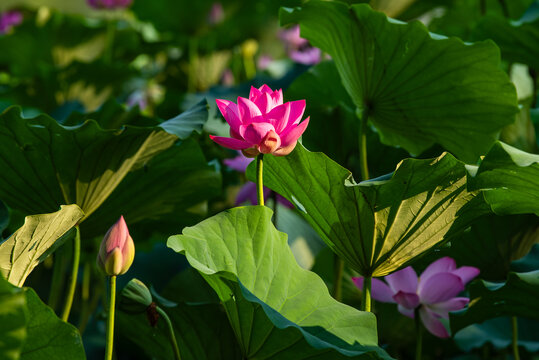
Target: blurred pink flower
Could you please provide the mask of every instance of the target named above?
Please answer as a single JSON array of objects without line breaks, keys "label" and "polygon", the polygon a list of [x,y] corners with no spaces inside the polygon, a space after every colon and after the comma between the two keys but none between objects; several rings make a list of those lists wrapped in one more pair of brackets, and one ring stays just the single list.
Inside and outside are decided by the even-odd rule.
[{"label": "blurred pink flower", "polygon": [[133,0],[87,0],[88,5],[96,9],[118,9],[125,8],[129,7],[132,3]]},{"label": "blurred pink flower", "polygon": [[306,105],[304,100],[283,103],[283,97],[282,90],[273,90],[266,85],[264,85],[258,89],[251,87],[249,98],[238,97],[237,104],[227,100],[216,99],[216,103],[220,111],[230,126],[230,137],[210,136],[212,140],[221,145],[230,149],[241,150],[247,157],[254,157],[260,153],[281,156],[289,154],[295,147],[299,138],[305,130],[309,122],[309,116],[300,124]]},{"label": "blurred pink flower", "polygon": [[321,59],[321,50],[315,47],[311,46],[307,39],[300,38],[300,29],[299,24],[295,26],[281,31],[280,38],[283,42],[288,55],[293,61],[306,65],[310,65],[317,64]]},{"label": "blurred pink flower", "polygon": [[218,24],[222,22],[223,21],[225,16],[223,7],[221,3],[220,2],[216,2],[212,4],[210,11],[208,15],[208,23],[213,26]]},{"label": "blurred pink flower", "polygon": [[22,23],[23,19],[23,15],[20,11],[10,10],[12,11],[8,11],[1,13],[0,14],[0,34],[5,34],[9,32],[12,28]]},{"label": "blurred pink flower", "polygon": [[[250,181],[243,185],[238,194],[235,201],[235,205],[237,206],[247,201],[254,205],[258,204],[256,184]],[[247,167],[254,159],[245,157],[241,152],[236,158],[226,159],[223,161],[228,167],[240,172],[244,173]],[[294,208],[294,206],[285,198],[279,194],[276,194],[277,202],[289,208]],[[272,191],[268,187],[264,187],[264,196],[266,201]]]},{"label": "blurred pink flower", "polygon": [[262,70],[266,70],[269,66],[270,64],[273,60],[271,56],[265,54],[258,57],[257,64],[258,69]]},{"label": "blurred pink flower", "polygon": [[[479,274],[479,268],[465,266],[457,268],[454,259],[445,256],[429,265],[418,279],[415,270],[410,266],[384,277],[385,282],[375,278],[372,279],[372,297],[377,300],[383,302],[397,303],[399,312],[406,316],[414,318],[414,311],[418,309],[421,320],[428,331],[439,338],[446,338],[450,335],[440,320],[449,318],[449,311],[455,311],[464,308],[470,300],[465,297],[456,297],[464,289],[466,284]],[[363,277],[352,278],[356,286],[362,289],[363,285]]]}]

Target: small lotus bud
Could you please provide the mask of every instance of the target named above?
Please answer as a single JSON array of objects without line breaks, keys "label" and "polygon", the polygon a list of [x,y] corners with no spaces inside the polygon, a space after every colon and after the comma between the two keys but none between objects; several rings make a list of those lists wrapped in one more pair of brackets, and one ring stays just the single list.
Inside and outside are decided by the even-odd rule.
[{"label": "small lotus bud", "polygon": [[142,313],[146,311],[148,307],[152,304],[153,300],[151,293],[144,283],[139,280],[134,278],[125,286],[121,293],[120,304],[121,309],[127,312],[132,313]]},{"label": "small lotus bud", "polygon": [[121,275],[128,271],[134,259],[135,252],[134,243],[130,235],[123,216],[121,216],[119,220],[110,228],[102,240],[97,259],[97,265],[104,273],[110,276],[114,276]]}]

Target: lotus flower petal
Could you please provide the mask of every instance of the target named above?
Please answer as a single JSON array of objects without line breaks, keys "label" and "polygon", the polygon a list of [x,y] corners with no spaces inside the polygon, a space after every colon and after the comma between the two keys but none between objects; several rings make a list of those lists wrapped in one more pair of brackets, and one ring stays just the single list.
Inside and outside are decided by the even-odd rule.
[{"label": "lotus flower petal", "polygon": [[443,338],[448,338],[449,334],[447,330],[440,320],[436,313],[432,312],[426,307],[421,307],[419,311],[420,317],[422,322],[428,331],[438,337]]},{"label": "lotus flower petal", "polygon": [[249,148],[253,145],[245,141],[232,138],[223,137],[210,135],[210,138],[217,143],[227,148],[238,150],[241,150]]},{"label": "lotus flower petal", "polygon": [[454,297],[464,289],[464,285],[461,279],[456,275],[449,273],[438,273],[428,278],[422,285],[418,292],[422,304],[432,304],[446,301]]},{"label": "lotus flower petal", "polygon": [[418,286],[418,278],[416,273],[414,269],[410,266],[409,266],[401,270],[393,273],[389,275],[385,276],[385,279],[394,293],[396,293],[400,291],[408,293],[416,293]]}]

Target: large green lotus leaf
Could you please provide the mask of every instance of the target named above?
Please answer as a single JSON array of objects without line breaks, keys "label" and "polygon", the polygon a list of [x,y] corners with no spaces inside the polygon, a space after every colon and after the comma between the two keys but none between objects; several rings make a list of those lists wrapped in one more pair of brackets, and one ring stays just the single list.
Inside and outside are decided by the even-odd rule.
[{"label": "large green lotus leaf", "polygon": [[65,360],[84,360],[86,358],[82,341],[80,334],[76,328],[70,324],[63,321],[57,317],[52,309],[43,303],[33,289],[29,288],[25,288],[27,306],[28,310],[27,338],[22,350],[21,360],[42,360],[46,359]]},{"label": "large green lotus leaf", "polygon": [[23,345],[27,335],[27,329],[26,325],[28,320],[28,314],[26,304],[26,297],[23,291],[13,286],[0,276],[0,334],[2,334],[2,339],[0,342],[0,358],[7,360],[19,360]]},{"label": "large green lotus leaf", "polygon": [[[100,206],[131,170],[139,168],[158,153],[172,146],[178,137],[165,131],[163,127],[124,127],[118,130],[104,130],[94,121],[87,121],[80,126],[64,127],[48,116],[42,115],[32,119],[23,119],[19,108],[8,108],[0,117],[0,192],[0,196],[9,206],[32,214],[56,211],[59,205],[77,203],[88,217]],[[182,118],[174,118],[160,125],[175,129],[174,122],[182,122]],[[203,112],[208,113],[204,106]]]},{"label": "large green lotus leaf", "polygon": [[0,201],[0,241],[2,241],[2,234],[4,230],[8,227],[10,218],[9,210],[8,209],[3,202]]},{"label": "large green lotus leaf", "polygon": [[500,215],[533,213],[539,216],[539,155],[527,153],[500,142],[496,142],[478,166],[469,166],[468,190],[472,191],[481,190],[487,202],[495,213]]},{"label": "large green lotus leaf", "polygon": [[414,154],[420,154],[436,142],[465,161],[473,162],[488,150],[502,128],[514,121],[514,115],[518,112],[516,92],[508,77],[499,67],[499,49],[490,41],[467,45],[457,38],[445,38],[428,32],[424,25],[417,21],[406,24],[387,18],[384,14],[373,11],[366,3],[349,6],[338,2],[310,1],[300,8],[280,10],[282,24],[300,23],[302,36],[332,56],[345,87],[357,107],[369,115],[369,119],[379,132],[381,139],[385,144],[402,147]]},{"label": "large green lotus leaf", "polygon": [[9,282],[17,286],[22,286],[27,277],[34,268],[67,239],[73,236],[74,226],[83,218],[84,214],[77,205],[65,205],[58,211],[54,213],[28,216],[25,219],[24,225],[0,245],[0,272]]},{"label": "large green lotus leaf", "polygon": [[539,42],[539,5],[536,1],[519,21],[511,21],[499,16],[490,15],[482,18],[474,30],[473,35],[474,39],[490,39],[494,40],[501,50],[503,57],[507,60],[513,62],[524,63],[534,69],[539,69],[539,48],[537,45]]},{"label": "large green lotus leaf", "polygon": [[221,181],[221,175],[214,167],[207,164],[203,153],[196,141],[189,139],[180,144],[172,147],[154,157],[143,167],[135,171],[130,172],[122,182],[92,216],[82,224],[81,231],[86,236],[101,235],[107,228],[106,224],[113,224],[119,214],[123,214],[127,222],[131,224],[145,220],[151,221],[162,220],[167,220],[166,214],[173,214],[175,226],[178,226],[178,217],[185,224],[183,220],[192,218],[196,215],[191,208],[200,203],[220,194],[222,186]]},{"label": "large green lotus leaf", "polygon": [[539,270],[523,273],[510,272],[506,283],[492,283],[481,280],[473,282],[469,287],[470,295],[470,303],[467,310],[459,313],[452,313],[450,322],[453,333],[469,325],[479,323],[489,319],[504,316],[517,316],[532,319],[539,320],[539,303],[537,300],[539,297]]},{"label": "large green lotus leaf", "polygon": [[55,314],[52,309],[43,303],[32,288],[19,288],[12,285],[6,280],[0,276],[0,302],[2,306],[0,327],[2,331],[2,341],[0,341],[0,358],[5,359],[36,360],[52,359],[65,360],[81,360],[86,359],[81,337],[77,329],[73,326],[59,319]]},{"label": "large green lotus leaf", "polygon": [[[304,99],[307,105],[306,114],[310,116],[309,130],[302,135],[302,142],[307,148],[324,153],[341,165],[355,173],[359,173],[359,148],[358,135],[359,127],[354,104],[343,86],[336,67],[333,61],[324,61],[312,67],[296,78],[285,94],[288,100],[297,100]],[[405,150],[383,145],[377,133],[368,126],[367,131],[367,148],[369,172],[373,178],[392,171],[396,163],[409,155]]]},{"label": "large green lotus leaf", "polygon": [[358,357],[376,357],[387,358],[387,354],[377,346],[376,321],[373,314],[358,311],[331,298],[322,280],[315,274],[299,267],[287,244],[286,234],[278,232],[271,222],[272,212],[268,207],[255,206],[230,209],[191,227],[185,228],[182,235],[169,237],[167,245],[176,251],[185,254],[189,263],[201,273],[218,294],[225,308],[245,358],[250,359],[310,359]]},{"label": "large green lotus leaf", "polygon": [[539,233],[539,218],[533,214],[522,215],[498,216],[493,214],[482,217],[475,222],[460,236],[451,240],[451,247],[441,249],[441,254],[449,256],[456,260],[457,264],[480,267],[482,279],[492,281],[502,281],[506,279],[508,273],[511,269],[511,262],[525,256],[537,241]]},{"label": "large green lotus leaf", "polygon": [[[293,152],[285,157],[265,156],[264,184],[290,200],[332,249],[362,275],[384,276],[396,270],[470,225],[474,219],[487,211],[484,201],[477,193],[466,191],[466,172],[464,164],[446,152],[437,158],[424,160],[410,159],[403,160],[392,175],[356,184],[350,173],[323,154],[310,152],[299,144]],[[254,165],[248,168],[248,176],[254,180]]]}]

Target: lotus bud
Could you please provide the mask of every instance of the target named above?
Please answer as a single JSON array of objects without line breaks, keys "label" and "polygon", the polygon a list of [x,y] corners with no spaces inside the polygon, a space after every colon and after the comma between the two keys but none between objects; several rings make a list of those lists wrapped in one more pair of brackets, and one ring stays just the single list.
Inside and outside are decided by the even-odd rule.
[{"label": "lotus bud", "polygon": [[121,293],[120,305],[123,310],[130,313],[141,313],[146,312],[147,308],[152,304],[153,300],[151,293],[144,283],[139,280],[134,278],[125,286]]},{"label": "lotus bud", "polygon": [[134,243],[130,235],[123,216],[121,216],[119,220],[110,228],[102,240],[97,259],[97,265],[104,273],[110,276],[114,276],[121,275],[127,272],[134,259],[135,252]]}]

